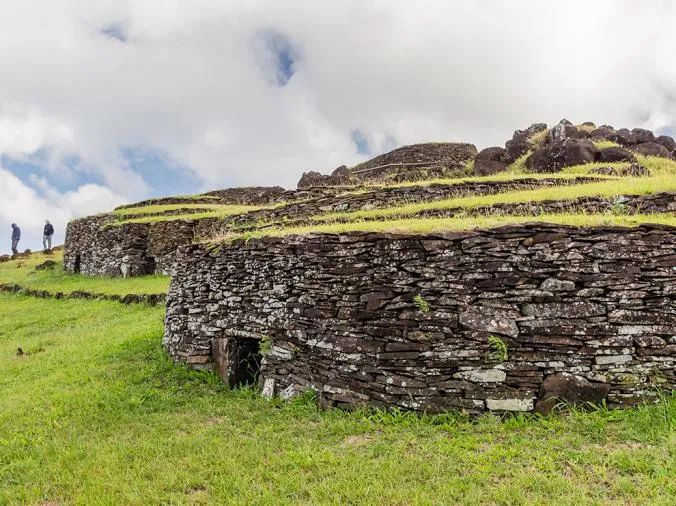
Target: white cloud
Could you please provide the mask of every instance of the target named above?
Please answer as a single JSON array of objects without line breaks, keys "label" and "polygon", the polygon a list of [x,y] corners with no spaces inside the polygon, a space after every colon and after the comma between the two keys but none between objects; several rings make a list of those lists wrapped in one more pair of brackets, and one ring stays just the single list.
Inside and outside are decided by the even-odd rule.
[{"label": "white cloud", "polygon": [[[437,140],[470,141],[481,147],[504,142],[514,130],[535,121],[591,120],[629,127],[674,128],[676,113],[676,66],[671,52],[676,43],[674,2],[586,1],[551,2],[451,1],[412,2],[404,0],[321,2],[306,0],[197,0],[186,2],[101,0],[97,1],[9,0],[0,3],[0,153],[18,158],[46,152],[41,175],[54,185],[56,178],[72,178],[70,188],[93,182],[128,200],[144,197],[151,191],[140,170],[120,155],[123,148],[142,147],[164,154],[176,165],[189,168],[207,188],[238,184],[295,184],[303,170],[328,170],[361,160],[349,135],[358,128],[376,150],[398,144]],[[296,72],[284,87],[278,87],[279,70],[260,34],[280,34],[273,47],[290,46]]]}]

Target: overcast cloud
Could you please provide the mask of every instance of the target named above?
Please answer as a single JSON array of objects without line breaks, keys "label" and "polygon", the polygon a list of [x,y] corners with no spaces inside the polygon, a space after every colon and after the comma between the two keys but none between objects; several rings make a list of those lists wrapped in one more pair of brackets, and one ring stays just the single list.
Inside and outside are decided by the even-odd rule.
[{"label": "overcast cloud", "polygon": [[238,185],[294,185],[303,170],[331,170],[344,163],[349,165],[399,145],[428,141],[470,141],[481,147],[502,143],[515,130],[538,120],[553,124],[562,118],[671,132],[676,122],[676,9],[671,1],[438,1],[320,1],[154,0],[114,1],[4,0],[0,5],[0,187],[0,251],[8,251],[9,223],[16,220],[25,232],[22,247],[37,248],[44,218],[54,221],[60,243],[67,219],[109,209],[117,204],[154,195]]}]

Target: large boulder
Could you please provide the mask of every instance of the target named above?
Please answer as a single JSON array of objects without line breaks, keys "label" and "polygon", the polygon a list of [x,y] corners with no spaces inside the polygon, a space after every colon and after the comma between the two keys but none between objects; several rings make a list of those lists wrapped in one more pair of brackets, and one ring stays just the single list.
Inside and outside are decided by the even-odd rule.
[{"label": "large boulder", "polygon": [[508,163],[512,163],[520,157],[529,151],[532,147],[531,143],[527,141],[523,140],[508,140],[505,145],[506,149],[505,160]]},{"label": "large boulder", "polygon": [[539,396],[535,407],[535,411],[541,414],[547,414],[551,412],[554,407],[561,403],[565,403],[577,405],[602,404],[607,398],[610,389],[610,385],[605,383],[593,383],[582,377],[567,373],[555,373],[546,377],[542,383]]},{"label": "large boulder", "polygon": [[297,188],[301,189],[314,187],[321,186],[325,186],[326,178],[331,177],[315,171],[309,171],[302,174],[301,178],[297,184]]},{"label": "large boulder", "polygon": [[672,155],[676,153],[676,142],[671,136],[661,135],[655,139],[655,143],[659,144],[666,148]]},{"label": "large boulder", "polygon": [[633,143],[638,144],[650,142],[655,142],[655,137],[652,131],[646,129],[638,128],[633,128],[631,132]]},{"label": "large boulder", "polygon": [[367,181],[379,181],[398,178],[403,175],[415,172],[423,176],[427,173],[434,177],[438,170],[445,172],[463,171],[467,162],[473,160],[477,154],[477,149],[473,144],[463,143],[438,143],[434,142],[404,146],[352,167],[351,172],[353,179],[358,182]]},{"label": "large boulder", "polygon": [[624,128],[618,130],[614,130],[604,137],[622,146],[627,146],[635,144],[633,135],[628,129]]},{"label": "large boulder", "polygon": [[590,132],[592,138],[609,139],[611,135],[615,134],[615,130],[611,127],[604,125]]},{"label": "large boulder", "polygon": [[584,139],[570,139],[564,143],[565,145],[565,166],[571,166],[594,162],[598,159],[600,151],[591,141]]},{"label": "large boulder", "polygon": [[331,177],[344,179],[348,182],[351,176],[351,171],[344,165],[342,165],[334,170],[331,174]]},{"label": "large boulder", "polygon": [[544,173],[557,172],[565,167],[595,162],[598,158],[599,150],[591,141],[584,139],[569,139],[567,140],[549,144],[535,151],[526,161],[526,166],[533,172]]},{"label": "large boulder", "polygon": [[573,138],[578,135],[578,130],[569,120],[563,119],[549,131],[548,136],[550,142],[553,143],[564,141],[567,139]]},{"label": "large boulder", "polygon": [[302,176],[297,185],[298,189],[329,186],[337,186],[354,184],[354,179],[351,171],[347,167],[343,165],[334,170],[331,175],[325,175],[315,171],[305,172]]},{"label": "large boulder", "polygon": [[654,142],[643,142],[645,143],[638,144],[630,148],[633,152],[639,153],[645,156],[653,156],[665,158],[672,158],[672,156],[668,149],[661,145]]},{"label": "large boulder", "polygon": [[484,149],[477,154],[474,161],[474,174],[480,176],[484,176],[493,174],[504,171],[508,164],[505,162],[506,150],[500,147],[490,147]]},{"label": "large boulder", "polygon": [[482,150],[476,155],[475,159],[494,160],[503,161],[506,154],[506,150],[504,148],[495,146],[497,147],[489,147]]},{"label": "large boulder", "polygon": [[619,147],[610,147],[601,150],[599,156],[598,161],[606,163],[615,162],[635,162],[636,158],[632,152],[626,149]]},{"label": "large boulder", "polygon": [[474,174],[478,176],[485,176],[494,174],[505,171],[507,167],[507,163],[502,161],[496,160],[490,160],[477,158],[474,162]]}]

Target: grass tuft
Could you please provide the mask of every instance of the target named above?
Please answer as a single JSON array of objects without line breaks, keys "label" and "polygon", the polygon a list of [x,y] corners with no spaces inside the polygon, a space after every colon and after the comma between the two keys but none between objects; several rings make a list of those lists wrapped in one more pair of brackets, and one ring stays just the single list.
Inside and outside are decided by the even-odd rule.
[{"label": "grass tuft", "polygon": [[537,148],[543,145],[547,138],[549,131],[548,129],[545,129],[535,133],[527,140]]}]

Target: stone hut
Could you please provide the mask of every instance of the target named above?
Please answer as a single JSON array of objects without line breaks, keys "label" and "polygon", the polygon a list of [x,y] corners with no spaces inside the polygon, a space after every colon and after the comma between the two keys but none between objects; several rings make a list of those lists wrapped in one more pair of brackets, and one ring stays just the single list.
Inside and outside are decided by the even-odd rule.
[{"label": "stone hut", "polygon": [[196,368],[216,369],[232,386],[258,383],[265,394],[288,398],[310,388],[318,392],[323,405],[392,407],[431,412],[455,409],[469,411],[548,411],[560,399],[575,402],[605,402],[614,408],[652,399],[659,390],[672,390],[676,383],[676,235],[673,228],[659,226],[578,228],[528,223],[489,230],[421,236],[366,233],[295,236],[236,242],[211,246],[195,244],[182,247],[168,297],[164,344],[172,358]]}]

